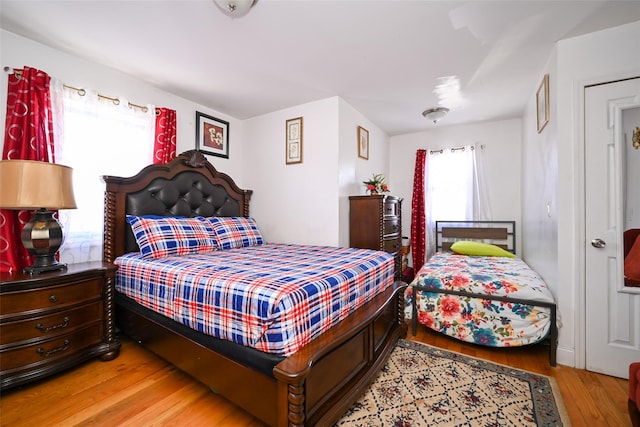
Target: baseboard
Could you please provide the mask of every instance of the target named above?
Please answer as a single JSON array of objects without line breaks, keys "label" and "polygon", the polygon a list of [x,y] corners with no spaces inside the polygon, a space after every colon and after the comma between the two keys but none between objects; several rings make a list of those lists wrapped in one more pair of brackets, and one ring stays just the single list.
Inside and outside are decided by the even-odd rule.
[{"label": "baseboard", "polygon": [[575,353],[574,349],[570,349],[558,347],[556,355],[557,355],[557,364],[559,364],[570,367],[575,367]]}]

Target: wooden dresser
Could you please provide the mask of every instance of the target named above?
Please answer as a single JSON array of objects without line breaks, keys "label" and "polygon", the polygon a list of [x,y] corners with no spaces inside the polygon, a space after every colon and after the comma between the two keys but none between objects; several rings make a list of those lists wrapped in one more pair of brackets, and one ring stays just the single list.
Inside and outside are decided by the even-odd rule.
[{"label": "wooden dresser", "polygon": [[382,195],[350,196],[350,247],[380,250],[395,254],[395,277],[397,281],[401,279],[402,256],[401,251],[402,242],[401,209],[402,199],[394,196]]},{"label": "wooden dresser", "polygon": [[98,356],[103,360],[111,360],[119,355],[120,344],[115,336],[113,313],[114,281],[116,266],[100,262],[69,265],[66,271],[49,272],[31,276],[22,274],[0,274],[0,388],[4,389],[25,383],[70,368],[87,359]]}]

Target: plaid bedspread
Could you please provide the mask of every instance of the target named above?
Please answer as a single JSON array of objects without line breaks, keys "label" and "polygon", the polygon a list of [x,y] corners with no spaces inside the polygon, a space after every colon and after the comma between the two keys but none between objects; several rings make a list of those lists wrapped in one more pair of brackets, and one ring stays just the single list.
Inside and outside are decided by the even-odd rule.
[{"label": "plaid bedspread", "polygon": [[218,251],[210,253],[145,260],[136,252],[117,258],[116,289],[142,305],[201,332],[271,353],[288,356],[339,322],[393,283],[394,267],[393,256],[384,252],[349,248],[276,244],[266,244]]}]

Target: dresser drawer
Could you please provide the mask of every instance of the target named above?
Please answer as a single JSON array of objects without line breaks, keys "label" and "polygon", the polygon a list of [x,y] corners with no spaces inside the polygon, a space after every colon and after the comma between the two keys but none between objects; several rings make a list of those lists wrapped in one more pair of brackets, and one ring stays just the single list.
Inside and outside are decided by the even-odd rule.
[{"label": "dresser drawer", "polygon": [[394,253],[400,250],[401,248],[401,242],[399,237],[394,238],[390,239],[385,239],[383,242],[383,250],[390,253]]},{"label": "dresser drawer", "polygon": [[394,198],[393,199],[389,198],[388,197],[385,201],[384,206],[384,215],[386,216],[391,215],[398,216],[400,211],[400,205],[398,199]]},{"label": "dresser drawer", "polygon": [[103,303],[100,301],[66,311],[58,311],[52,314],[10,322],[0,324],[0,347],[11,344],[12,345],[30,340],[51,337],[65,333],[96,321],[101,321],[103,314]]},{"label": "dresser drawer", "polygon": [[30,345],[18,346],[12,347],[4,351],[0,352],[0,363],[2,374],[8,373],[12,370],[18,368],[23,368],[33,365],[39,365],[51,363],[85,349],[86,348],[101,342],[103,333],[103,328],[100,322],[86,328],[78,330],[70,334],[60,336],[50,340],[38,342]]},{"label": "dresser drawer", "polygon": [[102,298],[103,279],[99,278],[72,282],[55,286],[51,286],[33,290],[28,290],[3,293],[0,299],[0,311],[2,314],[1,320],[4,322],[24,312],[31,314],[35,311],[46,311],[52,309],[65,307]]},{"label": "dresser drawer", "polygon": [[400,222],[398,218],[396,217],[392,217],[388,218],[385,218],[383,222],[383,231],[384,235],[396,234],[400,232]]}]

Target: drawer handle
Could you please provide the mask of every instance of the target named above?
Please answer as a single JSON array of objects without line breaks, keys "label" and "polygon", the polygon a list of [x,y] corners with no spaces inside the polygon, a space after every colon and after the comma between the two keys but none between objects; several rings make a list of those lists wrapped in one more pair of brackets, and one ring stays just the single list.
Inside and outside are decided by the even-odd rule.
[{"label": "drawer handle", "polygon": [[54,330],[67,327],[69,323],[70,319],[66,316],[63,320],[63,322],[59,324],[46,327],[43,324],[39,323],[36,326],[37,329],[44,333],[47,333],[53,330]]},{"label": "drawer handle", "polygon": [[44,348],[40,347],[36,350],[39,354],[45,357],[49,356],[57,352],[64,351],[68,349],[70,344],[69,340],[65,340],[62,346],[54,348],[48,351],[47,352]]},{"label": "drawer handle", "polygon": [[49,301],[52,303],[56,303],[58,300],[57,296],[56,295],[52,295],[49,297]]}]

